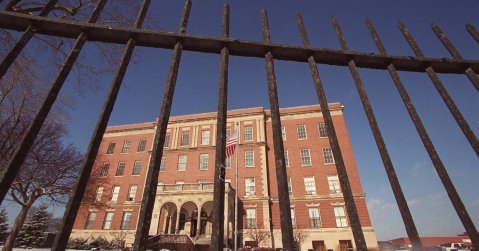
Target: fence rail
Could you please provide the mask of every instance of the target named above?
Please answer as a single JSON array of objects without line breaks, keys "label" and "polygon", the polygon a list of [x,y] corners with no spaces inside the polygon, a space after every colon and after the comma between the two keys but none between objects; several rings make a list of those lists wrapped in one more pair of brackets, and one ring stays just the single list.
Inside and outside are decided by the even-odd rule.
[{"label": "fence rail", "polygon": [[[206,185],[208,190],[214,188],[214,201],[212,250],[222,250],[223,223],[224,187],[220,181],[224,176],[224,167],[220,164],[225,162],[225,118],[228,81],[227,76],[229,55],[265,58],[272,121],[275,158],[277,174],[283,249],[292,250],[293,243],[289,199],[284,156],[276,81],[274,69],[274,60],[298,61],[308,63],[327,129],[355,241],[357,250],[367,250],[348,178],[345,169],[333,123],[328,109],[326,96],[316,64],[325,64],[349,67],[383,162],[409,237],[415,249],[420,250],[422,246],[405,198],[359,73],[358,68],[382,69],[389,72],[453,205],[475,248],[479,250],[479,235],[423,125],[402,83],[397,71],[423,72],[427,73],[475,152],[479,157],[479,142],[438,77],[436,73],[448,73],[465,74],[475,88],[479,91],[479,79],[476,74],[479,70],[479,60],[464,59],[439,27],[433,23],[432,28],[440,41],[451,54],[452,58],[426,58],[403,23],[397,25],[416,56],[389,55],[371,21],[367,19],[367,25],[379,52],[355,52],[349,50],[337,19],[333,18],[332,23],[341,45],[341,50],[311,47],[300,13],[295,16],[303,45],[278,44],[271,41],[266,9],[262,13],[263,41],[249,41],[229,37],[229,7],[225,4],[223,22],[223,33],[221,37],[213,37],[188,34],[186,30],[192,2],[187,0],[177,32],[161,32],[141,29],[150,1],[144,0],[133,28],[113,27],[95,23],[106,1],[99,1],[88,23],[69,21],[47,17],[57,1],[49,0],[39,16],[16,13],[9,10],[19,1],[11,1],[4,11],[0,11],[0,28],[24,32],[21,38],[0,65],[0,77],[4,76],[10,66],[34,34],[41,34],[76,39],[76,43],[53,84],[49,94],[42,105],[0,180],[0,196],[3,200],[22,163],[52,106],[85,41],[96,41],[126,45],[122,59],[118,66],[110,90],[87,152],[75,190],[68,204],[62,223],[62,231],[57,237],[52,250],[64,250],[74,222],[97,152],[130,59],[135,46],[141,46],[172,49],[173,54],[155,136],[152,156],[148,171],[135,242],[134,250],[143,250],[147,241],[154,201],[156,196],[160,162],[166,133],[182,50],[216,54],[221,54],[218,106],[218,127],[214,186]],[[479,35],[474,25],[466,24],[466,29],[474,40],[479,43]],[[198,189],[198,183],[193,186],[181,185],[183,189]],[[179,189],[177,185],[171,187],[161,186],[159,190]]]}]

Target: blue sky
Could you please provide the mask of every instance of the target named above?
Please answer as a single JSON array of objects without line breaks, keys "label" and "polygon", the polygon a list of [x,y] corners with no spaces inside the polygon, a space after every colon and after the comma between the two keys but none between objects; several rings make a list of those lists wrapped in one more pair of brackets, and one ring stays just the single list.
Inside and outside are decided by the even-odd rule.
[{"label": "blue sky", "polygon": [[[397,21],[403,21],[427,57],[450,57],[431,29],[431,22],[438,24],[466,59],[479,59],[479,46],[467,33],[464,24],[469,22],[479,28],[477,16],[479,1],[383,1],[377,0],[355,1],[313,0],[293,1],[266,1],[238,0],[229,2],[231,9],[231,38],[261,41],[260,11],[264,6],[268,11],[272,42],[301,45],[294,16],[296,11],[302,14],[311,43],[315,47],[339,49],[339,44],[330,21],[332,15],[337,16],[351,51],[377,52],[365,24],[366,18],[370,18],[375,25],[389,53],[395,55],[414,55],[397,27]],[[389,75],[384,71],[361,69],[360,72],[414,218],[421,236],[440,235],[457,235],[464,231],[439,180]],[[320,65],[319,68],[329,102],[341,102],[345,107],[345,117],[373,225],[379,240],[398,238],[406,234],[380,158],[350,74],[346,67]],[[479,197],[477,193],[478,159],[429,80],[425,74],[400,72],[401,77],[419,113],[428,132],[476,226],[479,222]],[[158,116],[171,55],[171,50],[139,48],[135,49],[135,63],[129,68],[110,122],[111,125],[152,121]],[[219,56],[184,52],[182,58],[172,110],[172,115],[216,111],[219,62]],[[228,109],[261,106],[269,108],[264,59],[256,58],[230,57]],[[106,75],[99,84],[101,89],[78,95],[68,80],[64,94],[75,96],[76,107],[70,111],[69,140],[82,149],[86,148],[111,80],[111,75]],[[275,61],[280,107],[318,104],[308,66],[304,63]],[[441,79],[476,135],[479,135],[479,95],[464,75],[441,75]],[[194,0],[187,33],[220,36],[223,1]],[[176,32],[184,1],[172,0],[152,1],[144,28]],[[98,52],[90,43],[81,54],[97,63]]]}]

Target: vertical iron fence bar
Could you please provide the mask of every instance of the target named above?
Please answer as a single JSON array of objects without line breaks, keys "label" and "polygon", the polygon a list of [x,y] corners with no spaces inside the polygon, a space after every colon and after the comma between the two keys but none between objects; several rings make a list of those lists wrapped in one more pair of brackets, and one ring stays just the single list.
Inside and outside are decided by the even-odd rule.
[{"label": "vertical iron fence bar", "polygon": [[[13,181],[16,177],[28,153],[48,115],[62,87],[80,52],[87,39],[87,33],[82,32],[78,37],[66,60],[62,66],[49,91],[22,139],[14,154],[8,164],[7,169],[0,178],[0,201],[2,201],[7,193]],[[93,23],[96,22],[105,4],[106,0],[100,0],[95,8],[94,12],[90,18],[89,23]]]},{"label": "vertical iron fence bar", "polygon": [[[394,195],[409,238],[414,250],[422,250],[422,244],[416,227],[405,197],[403,192],[385,143],[380,130],[371,105],[365,88],[363,84],[358,70],[355,64],[354,60],[349,60],[348,65],[357,89],[366,115],[382,160],[390,184]],[[349,51],[347,44],[338,21],[335,16],[332,19],[332,23],[334,27],[339,41],[344,51]]]},{"label": "vertical iron fence bar", "polygon": [[[229,55],[229,51],[226,46],[221,49],[221,56],[218,94],[216,144],[214,183],[212,219],[212,227],[211,250],[223,250],[224,246],[224,218],[225,196],[225,168],[224,164],[225,160],[226,132],[227,108],[228,73]],[[229,7],[226,3],[224,6],[223,15],[222,32],[225,39],[229,37],[229,25],[230,11]]]},{"label": "vertical iron fence bar", "polygon": [[[274,152],[275,158],[276,174],[278,190],[281,229],[283,250],[291,251],[296,250],[293,236],[293,232],[291,214],[291,209],[287,181],[287,174],[285,164],[284,147],[282,138],[280,112],[279,107],[276,80],[274,68],[273,56],[272,52],[269,50],[265,52],[265,58],[270,106],[272,123]],[[265,43],[271,43],[267,12],[263,8],[261,13],[262,21],[263,39]]]},{"label": "vertical iron fence bar", "polygon": [[[12,63],[13,63],[25,46],[30,40],[36,32],[35,28],[31,24],[25,31],[21,37],[14,46],[5,57],[0,64],[0,80],[5,75]],[[39,16],[47,16],[53,8],[58,1],[59,0],[49,0],[40,13]]]},{"label": "vertical iron fence bar", "polygon": [[[158,118],[153,145],[152,154],[148,168],[144,191],[143,193],[137,230],[135,235],[134,248],[135,251],[142,251],[146,249],[145,245],[147,241],[151,222],[152,213],[154,206],[156,196],[161,159],[163,155],[163,149],[166,132],[170,115],[173,98],[181,57],[183,46],[182,42],[178,41],[174,46],[172,58],[167,79],[160,113]],[[179,27],[179,33],[185,33],[192,5],[191,0],[187,0],[185,3],[182,16]]]},{"label": "vertical iron fence bar", "polygon": [[[343,193],[347,211],[353,234],[356,247],[356,249],[366,251],[367,247],[358,214],[356,205],[344,162],[330,112],[326,96],[320,77],[316,62],[313,56],[308,57],[308,63],[316,91],[317,96],[329,136],[329,141],[332,149],[338,175],[340,182],[341,189]],[[309,40],[302,18],[298,12],[296,16],[297,25],[303,42],[303,46],[307,47],[311,46]]]},{"label": "vertical iron fence bar", "polygon": [[[459,60],[463,59],[459,52],[453,45],[447,37],[445,33],[441,30],[439,26],[433,23],[432,25],[431,25],[434,32],[449,52],[454,59],[458,59]],[[474,71],[470,68],[469,68],[465,70],[465,73],[477,90],[479,91],[479,79]]]},{"label": "vertical iron fence bar", "polygon": [[[82,163],[82,167],[79,173],[79,177],[73,190],[73,194],[70,198],[66,207],[62,222],[61,230],[55,239],[52,250],[58,251],[62,251],[66,249],[68,241],[74,222],[79,210],[93,167],[103,135],[105,131],[119,91],[135,46],[135,40],[130,38],[125,47],[121,61],[117,68],[107,97],[102,109],[101,114],[97,123],[88,148],[86,157]],[[144,0],[135,23],[135,28],[140,29],[145,18],[150,2],[150,0]]]},{"label": "vertical iron fence bar", "polygon": [[476,41],[478,44],[479,42],[479,34],[475,27],[471,24],[466,24],[466,28],[470,34]]},{"label": "vertical iron fence bar", "polygon": [[[455,209],[473,244],[475,249],[479,249],[479,235],[464,205],[451,180],[443,163],[435,149],[419,116],[393,64],[388,64],[388,70],[398,90],[410,116],[429,155],[438,174]],[[378,34],[370,20],[367,20],[368,28],[376,44],[382,55],[387,55],[386,51],[379,48],[384,48],[381,41]]]},{"label": "vertical iron fence bar", "polygon": [[[439,93],[466,137],[474,150],[479,157],[479,142],[477,138],[474,134],[472,130],[453,100],[450,96],[436,73],[432,67],[427,67],[426,71],[432,82]],[[405,25],[401,22],[399,22],[399,27],[405,38],[408,42],[413,51],[417,57],[424,57],[424,55],[420,48],[417,44],[412,36],[408,31]]]}]

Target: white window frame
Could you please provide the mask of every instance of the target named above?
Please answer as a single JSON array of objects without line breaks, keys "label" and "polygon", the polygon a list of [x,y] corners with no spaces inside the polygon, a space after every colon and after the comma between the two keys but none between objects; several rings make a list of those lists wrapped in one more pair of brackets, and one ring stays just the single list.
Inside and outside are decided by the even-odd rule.
[{"label": "white window frame", "polygon": [[166,169],[166,157],[164,156],[162,156],[162,158],[160,162],[160,167],[159,171],[162,172],[164,172]]},{"label": "white window frame", "polygon": [[327,178],[328,182],[329,192],[331,194],[336,194],[341,193],[341,189],[339,180],[338,175],[328,175]]},{"label": "white window frame", "polygon": [[104,220],[103,227],[104,230],[108,230],[111,229],[112,221],[113,223],[114,212],[106,212]]},{"label": "white window frame", "polygon": [[225,160],[225,167],[226,169],[230,169],[231,167],[231,157],[226,157]]},{"label": "white window frame", "polygon": [[333,209],[336,221],[336,227],[341,228],[349,227],[348,226],[346,212],[344,206],[333,206]]},{"label": "white window frame", "polygon": [[147,140],[145,139],[140,139],[139,142],[137,150],[137,152],[142,152],[146,150],[146,146]]},{"label": "white window frame", "polygon": [[208,166],[209,156],[208,154],[200,154],[199,159],[199,169],[202,170],[208,170]]},{"label": "white window frame", "polygon": [[324,147],[323,149],[322,147],[324,162],[324,164],[335,164],[334,157],[331,147]]},{"label": "white window frame", "polygon": [[115,176],[123,176],[124,174],[125,169],[126,165],[127,164],[123,161],[119,161],[116,172],[115,171]]},{"label": "white window frame", "polygon": [[315,177],[313,176],[306,176],[305,175],[304,180],[305,191],[307,195],[314,195],[316,194],[316,190]]},{"label": "white window frame", "polygon": [[122,220],[120,228],[122,230],[129,230],[131,226],[132,214],[132,212],[123,212]]},{"label": "white window frame", "polygon": [[118,200],[119,195],[120,191],[120,186],[118,185],[114,185],[112,188],[112,192],[110,202],[116,203]]},{"label": "white window frame", "polygon": [[255,195],[255,178],[253,177],[246,177],[245,180],[245,195],[247,196],[251,196]]},{"label": "white window frame", "polygon": [[288,182],[288,191],[290,195],[291,195],[293,191],[292,188],[292,178],[290,177],[289,176],[287,180]]},{"label": "white window frame", "polygon": [[177,170],[180,171],[186,171],[187,163],[187,157],[189,156],[185,155],[179,155],[178,158],[178,163]]},{"label": "white window frame", "polygon": [[320,212],[318,207],[308,207],[308,216],[310,228],[321,228],[321,221]]},{"label": "white window frame", "polygon": [[123,145],[121,153],[128,153],[131,146],[131,141],[129,140],[125,140]]},{"label": "white window frame", "polygon": [[87,218],[84,229],[89,230],[89,229],[93,229],[94,223],[96,219],[97,213],[98,212],[89,212]]},{"label": "white window frame", "polygon": [[106,154],[113,154],[114,152],[114,150],[116,146],[116,142],[109,142],[109,143]]},{"label": "white window frame", "polygon": [[302,140],[307,139],[307,136],[306,125],[302,124],[304,125],[297,125],[297,134],[298,140]]},{"label": "white window frame", "polygon": [[210,130],[203,130],[201,133],[201,144],[204,145],[209,145],[210,143]]},{"label": "white window frame", "polygon": [[296,221],[295,212],[295,208],[293,207],[289,208],[291,209],[291,220],[293,228],[296,227]]},{"label": "white window frame", "polygon": [[244,163],[245,167],[254,167],[254,152],[253,150],[249,150],[244,152]]},{"label": "white window frame", "polygon": [[289,167],[290,166],[289,159],[289,155],[288,150],[284,150],[285,164],[286,167]]},{"label": "white window frame", "polygon": [[319,123],[318,126],[320,137],[321,138],[326,138],[328,137],[328,133],[327,128],[325,123]]},{"label": "white window frame", "polygon": [[139,176],[141,173],[142,161],[140,160],[135,160],[134,165],[132,172],[132,176]]},{"label": "white window frame", "polygon": [[165,148],[169,148],[170,142],[170,134],[166,134],[165,136],[164,143],[163,147]]},{"label": "white window frame", "polygon": [[301,165],[304,166],[311,166],[312,164],[311,158],[310,149],[300,149]]},{"label": "white window frame", "polygon": [[245,126],[244,129],[244,141],[253,141],[253,126]]},{"label": "white window frame", "polygon": [[285,126],[282,126],[281,129],[282,140],[285,141],[286,141],[287,137],[286,136],[286,130]]},{"label": "white window frame", "polygon": [[138,185],[134,184],[129,186],[127,201],[135,201],[137,191],[138,187]]},{"label": "white window frame", "polygon": [[108,173],[110,165],[109,163],[103,163],[103,164],[100,171],[100,177],[104,177],[108,176]]},{"label": "white window frame", "polygon": [[99,186],[98,186],[96,190],[95,199],[96,202],[100,202],[103,194],[104,188],[105,187]]},{"label": "white window frame", "polygon": [[182,132],[181,136],[181,140],[180,145],[181,147],[185,147],[189,146],[189,132]]},{"label": "white window frame", "polygon": [[246,224],[245,228],[256,228],[257,224],[256,219],[256,209],[254,208],[247,208],[245,209],[246,213]]}]

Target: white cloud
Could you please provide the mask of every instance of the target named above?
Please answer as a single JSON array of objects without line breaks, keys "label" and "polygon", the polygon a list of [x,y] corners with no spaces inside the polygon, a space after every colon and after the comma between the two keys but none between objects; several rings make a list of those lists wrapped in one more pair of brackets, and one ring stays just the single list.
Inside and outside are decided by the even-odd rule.
[{"label": "white cloud", "polygon": [[407,201],[408,206],[411,207],[417,207],[421,202],[421,200],[419,199],[414,199]]}]

